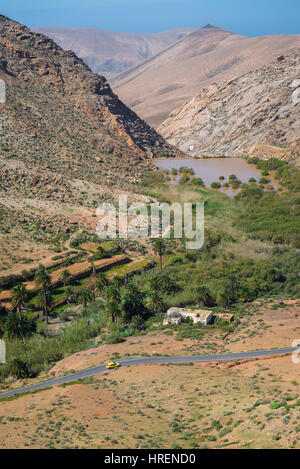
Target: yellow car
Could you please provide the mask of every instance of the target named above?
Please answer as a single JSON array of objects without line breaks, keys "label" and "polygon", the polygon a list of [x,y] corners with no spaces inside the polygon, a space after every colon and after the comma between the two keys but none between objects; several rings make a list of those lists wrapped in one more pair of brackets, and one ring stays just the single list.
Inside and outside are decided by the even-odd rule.
[{"label": "yellow car", "polygon": [[118,368],[121,366],[119,363],[115,362],[111,362],[107,364],[106,367],[107,369],[111,369]]}]

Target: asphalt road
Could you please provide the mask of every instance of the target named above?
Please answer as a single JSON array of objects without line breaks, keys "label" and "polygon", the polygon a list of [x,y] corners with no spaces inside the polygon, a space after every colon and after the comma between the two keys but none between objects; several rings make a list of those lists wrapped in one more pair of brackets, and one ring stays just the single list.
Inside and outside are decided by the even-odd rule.
[{"label": "asphalt road", "polygon": [[[245,352],[214,355],[186,356],[166,356],[144,357],[132,357],[120,360],[118,360],[121,366],[126,366],[148,364],[177,363],[177,364],[184,363],[214,362],[240,360],[254,358],[268,357],[290,353],[297,349],[295,348],[282,348],[280,349],[264,350]],[[93,376],[107,371],[105,366],[107,365],[103,364],[98,366],[86,369],[69,375],[56,378],[47,381],[16,389],[0,394],[0,399],[3,398],[9,397],[26,392],[30,392],[48,387],[72,382],[81,379]]]}]

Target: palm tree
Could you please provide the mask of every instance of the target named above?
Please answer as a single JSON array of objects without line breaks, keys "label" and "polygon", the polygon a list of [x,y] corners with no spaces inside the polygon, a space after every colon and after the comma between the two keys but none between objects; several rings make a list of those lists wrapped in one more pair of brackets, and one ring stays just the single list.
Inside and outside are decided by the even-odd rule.
[{"label": "palm tree", "polygon": [[203,285],[199,285],[196,290],[196,295],[197,301],[198,301],[204,306],[208,304],[206,303],[209,303],[211,297],[209,289],[205,286]]},{"label": "palm tree", "polygon": [[73,294],[74,293],[72,288],[71,286],[67,286],[65,289],[65,297],[68,304],[70,303],[71,298]]},{"label": "palm tree", "polygon": [[124,286],[125,282],[124,278],[121,276],[117,275],[113,278],[112,283],[116,288],[122,288],[120,287]]},{"label": "palm tree", "polygon": [[147,300],[147,305],[148,307],[151,311],[152,312],[156,314],[160,311],[164,309],[164,303],[162,298],[159,292],[157,291],[151,291],[148,293]]},{"label": "palm tree", "polygon": [[97,276],[96,282],[98,287],[103,289],[109,285],[109,281],[105,272],[99,272]]},{"label": "palm tree", "polygon": [[92,295],[90,291],[88,290],[83,290],[79,293],[78,300],[79,304],[81,304],[86,308],[88,302],[90,302],[92,298]]},{"label": "palm tree", "polygon": [[64,270],[60,275],[59,279],[63,284],[65,288],[66,286],[69,282],[72,276],[70,272],[68,270]]},{"label": "palm tree", "polygon": [[109,286],[105,291],[105,298],[108,302],[111,301],[118,303],[120,303],[121,299],[120,296],[119,289],[114,286]]},{"label": "palm tree", "polygon": [[139,330],[143,330],[145,327],[144,321],[142,317],[140,315],[136,315],[132,317],[131,321],[131,325],[134,329]]},{"label": "palm tree", "polygon": [[106,275],[105,272],[100,272],[97,276],[95,286],[93,290],[94,301],[95,299],[96,294],[97,294],[101,295],[106,288],[109,284],[109,280],[108,280]]},{"label": "palm tree", "polygon": [[48,272],[43,268],[41,268],[36,272],[35,277],[35,286],[42,289],[43,297],[43,305],[44,313],[46,317],[46,321],[48,325],[48,311],[47,292],[48,290],[51,285],[51,278]]},{"label": "palm tree", "polygon": [[36,297],[34,301],[35,307],[39,308],[40,309],[44,309],[45,311],[45,303],[47,311],[50,311],[50,309],[53,304],[53,298],[50,291],[46,290],[46,294],[44,297],[44,292],[41,290]]},{"label": "palm tree", "polygon": [[25,286],[21,284],[20,285],[16,285],[12,290],[12,306],[17,309],[18,313],[19,320],[21,321],[21,315],[22,307],[24,307],[26,303],[28,297],[28,293]]},{"label": "palm tree", "polygon": [[157,239],[154,244],[153,247],[154,251],[159,255],[160,262],[160,266],[162,270],[162,260],[163,256],[166,252],[166,247],[165,242],[161,239]]},{"label": "palm tree", "polygon": [[120,309],[121,299],[119,289],[111,285],[105,291],[106,306],[105,307],[106,311],[111,317],[113,323],[116,322],[117,318],[122,315],[121,314],[121,307]]},{"label": "palm tree", "polygon": [[121,310],[119,304],[119,302],[115,301],[112,299],[106,303],[105,309],[107,313],[111,316],[112,322],[115,323],[117,319],[117,318],[121,316]]},{"label": "palm tree", "polygon": [[218,304],[219,304],[224,307],[226,307],[230,305],[231,303],[231,299],[230,292],[226,289],[224,289],[219,292],[217,300]]},{"label": "palm tree", "polygon": [[237,297],[239,291],[240,285],[240,283],[236,275],[232,274],[230,275],[229,275],[226,282],[226,286],[228,290],[232,301],[234,301]]}]

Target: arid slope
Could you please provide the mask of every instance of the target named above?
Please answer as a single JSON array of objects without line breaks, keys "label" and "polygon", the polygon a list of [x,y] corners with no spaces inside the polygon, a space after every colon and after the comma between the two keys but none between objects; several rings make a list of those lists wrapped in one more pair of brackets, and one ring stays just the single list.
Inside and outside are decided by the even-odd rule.
[{"label": "arid slope", "polygon": [[269,36],[250,38],[237,35],[219,28],[207,25],[186,37],[159,54],[144,63],[113,78],[112,85],[117,94],[143,118],[153,125],[158,125],[164,121],[172,110],[197,94],[202,87],[237,77],[266,65],[279,56],[300,47],[300,36]]},{"label": "arid slope", "polygon": [[[60,225],[62,230],[66,230],[72,222],[70,215],[82,212],[79,208],[94,209],[102,200],[111,200],[119,190],[131,192],[138,191],[138,184],[146,170],[150,167],[149,158],[165,155],[176,156],[176,151],[167,144],[164,139],[121,102],[111,89],[105,78],[92,72],[73,52],[66,52],[45,36],[31,31],[24,26],[1,15],[0,20],[0,78],[6,83],[6,104],[0,104],[0,244],[2,253],[11,243],[9,239],[14,230],[21,237],[23,245],[26,238],[34,239],[32,230],[37,226],[44,226],[43,230],[39,230],[38,237],[41,243],[49,231],[54,235]],[[59,215],[59,225],[53,220]]]}]

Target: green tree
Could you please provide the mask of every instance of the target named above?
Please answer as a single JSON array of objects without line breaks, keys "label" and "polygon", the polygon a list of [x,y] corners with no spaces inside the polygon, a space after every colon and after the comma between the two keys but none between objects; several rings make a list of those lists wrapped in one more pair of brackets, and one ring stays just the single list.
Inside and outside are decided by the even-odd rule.
[{"label": "green tree", "polygon": [[18,358],[14,358],[9,362],[8,367],[10,375],[18,379],[23,379],[29,377],[30,377],[30,371],[28,365],[25,361]]},{"label": "green tree", "polygon": [[4,333],[5,327],[5,323],[7,316],[8,312],[6,308],[0,303],[0,339]]},{"label": "green tree", "polygon": [[28,293],[25,286],[21,284],[13,287],[12,292],[11,303],[12,301],[12,307],[18,311],[19,320],[21,320],[21,315],[22,309],[25,305],[27,301],[28,297]]},{"label": "green tree", "polygon": [[74,292],[72,288],[73,287],[67,286],[65,289],[65,297],[68,304],[70,304],[72,298],[74,294]]},{"label": "green tree", "polygon": [[131,283],[126,289],[124,294],[122,298],[122,308],[125,314],[126,321],[130,321],[133,316],[138,315],[143,315],[146,310],[144,302],[144,298],[145,296],[143,292],[139,289],[135,283]]},{"label": "green tree", "polygon": [[165,305],[161,295],[158,291],[150,291],[147,296],[147,300],[146,304],[150,311],[156,314],[159,312],[161,312],[165,309]]},{"label": "green tree", "polygon": [[151,290],[158,291],[165,294],[166,293],[170,294],[180,290],[179,286],[176,282],[174,278],[170,275],[166,273],[167,274],[163,274],[155,275],[155,276],[151,278],[150,283]]},{"label": "green tree", "polygon": [[36,272],[35,277],[35,285],[37,288],[41,288],[43,296],[43,309],[47,324],[49,323],[48,316],[49,312],[48,309],[47,296],[47,292],[49,289],[51,285],[51,278],[48,272],[43,268],[41,268]]},{"label": "green tree", "polygon": [[79,304],[82,304],[85,309],[87,305],[92,299],[92,295],[90,291],[88,290],[81,290],[78,296],[78,300]]},{"label": "green tree", "polygon": [[108,301],[113,301],[119,303],[121,302],[121,299],[119,289],[112,285],[110,285],[105,291],[105,299]]},{"label": "green tree", "polygon": [[231,303],[231,297],[229,291],[225,289],[224,289],[219,292],[217,300],[218,304],[225,307],[230,305]]},{"label": "green tree", "polygon": [[96,280],[95,291],[98,294],[103,294],[104,290],[108,287],[110,283],[105,272],[100,272],[97,276]]},{"label": "green tree", "polygon": [[53,297],[50,291],[46,291],[45,295],[43,291],[40,291],[37,295],[34,300],[34,304],[36,308],[40,309],[45,310],[45,304],[46,306],[48,314],[50,310],[53,305]]},{"label": "green tree", "polygon": [[22,316],[19,320],[18,314],[14,311],[9,311],[5,319],[4,326],[3,325],[4,332],[10,339],[17,338],[22,338],[27,336],[36,331],[36,325],[34,320],[28,320]]},{"label": "green tree", "polygon": [[121,313],[120,304],[112,299],[108,301],[107,301],[105,306],[105,310],[107,314],[111,317],[112,322],[115,323],[117,320],[121,315]]},{"label": "green tree", "polygon": [[112,285],[120,289],[123,285],[124,287],[125,281],[125,280],[122,276],[118,275],[117,275],[113,278],[112,283]]},{"label": "green tree", "polygon": [[65,288],[66,286],[70,281],[72,277],[71,273],[67,270],[65,270],[60,274],[59,279],[63,284]]},{"label": "green tree", "polygon": [[228,291],[231,302],[234,302],[238,297],[240,287],[240,283],[236,275],[232,274],[228,276],[225,283],[225,287]]},{"label": "green tree", "polygon": [[143,319],[140,315],[137,315],[133,316],[130,323],[133,328],[139,331],[144,330],[145,328],[145,324]]},{"label": "green tree", "polygon": [[162,270],[162,263],[164,254],[165,256],[166,250],[166,246],[164,241],[160,238],[155,241],[153,245],[154,252],[159,256],[160,262],[160,266]]},{"label": "green tree", "polygon": [[204,306],[209,305],[209,304],[211,300],[211,295],[210,291],[207,287],[203,285],[199,285],[196,289],[196,293],[195,291],[197,301]]}]

